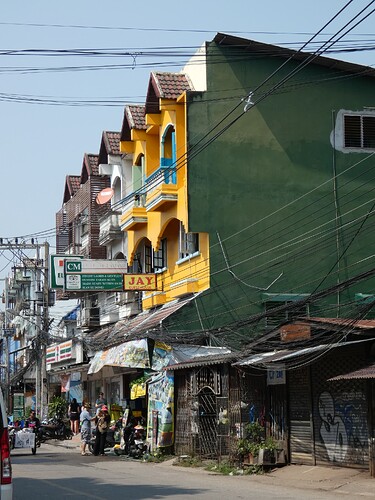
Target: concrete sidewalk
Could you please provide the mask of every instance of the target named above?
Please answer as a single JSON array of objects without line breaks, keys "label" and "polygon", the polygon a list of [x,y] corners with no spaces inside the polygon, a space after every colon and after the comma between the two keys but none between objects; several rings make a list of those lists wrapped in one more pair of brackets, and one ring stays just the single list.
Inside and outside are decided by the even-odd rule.
[{"label": "concrete sidewalk", "polygon": [[[350,496],[350,498],[375,498],[375,478],[372,478],[367,470],[346,468],[342,467],[308,466],[302,465],[288,465],[283,467],[275,469],[264,475],[255,476],[255,480],[265,482],[270,484],[307,490],[315,490],[318,492],[332,492]],[[320,495],[319,498],[324,498]]]},{"label": "concrete sidewalk", "polygon": [[[348,496],[353,499],[360,498],[371,498],[375,499],[375,478],[372,478],[367,470],[338,467],[312,466],[297,465],[287,465],[287,466],[276,468],[264,474],[258,475],[246,476],[252,481],[297,489],[312,490],[317,491],[317,498],[323,498],[324,492],[330,492]],[[74,450],[79,451],[81,440],[79,433],[70,440],[62,441],[48,441],[48,444]],[[176,466],[177,457],[172,460],[151,465],[161,467],[165,467]],[[184,467],[185,472],[214,474],[200,469]]]}]

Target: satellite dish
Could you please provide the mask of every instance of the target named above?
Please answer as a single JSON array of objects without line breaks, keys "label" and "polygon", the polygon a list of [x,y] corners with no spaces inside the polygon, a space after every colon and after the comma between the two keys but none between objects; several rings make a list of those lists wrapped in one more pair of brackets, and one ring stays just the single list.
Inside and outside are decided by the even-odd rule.
[{"label": "satellite dish", "polygon": [[102,190],[101,190],[97,196],[96,199],[96,203],[100,205],[107,203],[109,201],[110,201],[114,194],[114,190],[111,188],[106,188]]}]

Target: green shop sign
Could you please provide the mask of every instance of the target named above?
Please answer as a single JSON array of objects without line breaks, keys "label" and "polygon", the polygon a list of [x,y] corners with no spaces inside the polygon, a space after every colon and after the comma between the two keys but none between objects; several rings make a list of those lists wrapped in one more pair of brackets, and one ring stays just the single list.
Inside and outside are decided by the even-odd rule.
[{"label": "green shop sign", "polygon": [[65,287],[67,291],[123,291],[123,274],[65,274]]}]

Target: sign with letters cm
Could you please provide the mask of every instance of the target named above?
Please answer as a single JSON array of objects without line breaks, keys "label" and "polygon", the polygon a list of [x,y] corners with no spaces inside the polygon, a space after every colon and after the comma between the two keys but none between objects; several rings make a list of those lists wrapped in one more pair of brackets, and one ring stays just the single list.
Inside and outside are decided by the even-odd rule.
[{"label": "sign with letters cm", "polygon": [[125,259],[111,260],[89,259],[73,259],[65,259],[64,273],[65,279],[65,289],[68,291],[122,291],[123,289],[123,275],[127,270],[127,262]]},{"label": "sign with letters cm", "polygon": [[50,289],[63,289],[65,285],[65,273],[64,275],[65,261],[68,259],[72,259],[76,260],[83,259],[83,256],[76,255],[58,254],[50,255],[50,263],[49,267],[50,275],[49,277],[50,281]]},{"label": "sign with letters cm", "polygon": [[68,291],[118,291],[130,290],[147,291],[157,289],[157,281],[156,274],[127,274],[127,260],[122,260],[68,259],[65,262],[64,274],[65,276],[65,289]]},{"label": "sign with letters cm", "polygon": [[279,365],[272,368],[268,368],[267,371],[267,385],[279,385],[286,384],[286,373],[285,366],[283,365]]}]

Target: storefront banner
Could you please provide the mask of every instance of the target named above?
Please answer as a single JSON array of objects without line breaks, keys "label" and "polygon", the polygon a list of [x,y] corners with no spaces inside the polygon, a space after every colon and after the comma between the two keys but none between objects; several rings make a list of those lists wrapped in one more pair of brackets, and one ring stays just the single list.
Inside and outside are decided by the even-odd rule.
[{"label": "storefront banner", "polygon": [[156,371],[161,371],[162,369],[170,364],[171,357],[172,351],[172,347],[160,341],[156,341],[154,347],[152,355],[152,369]]},{"label": "storefront banner", "polygon": [[147,438],[151,445],[152,451],[158,448],[171,446],[174,441],[174,376],[173,371],[166,371],[155,376],[148,383],[148,397],[147,434]]},{"label": "storefront banner", "polygon": [[147,339],[142,339],[140,340],[127,342],[118,346],[113,347],[105,351],[100,351],[96,353],[90,364],[88,374],[98,373],[104,366],[112,366],[132,368],[150,369],[150,363]]},{"label": "storefront banner", "polygon": [[70,374],[62,375],[60,375],[61,383],[61,392],[64,393],[69,392],[70,388]]},{"label": "storefront banner", "polygon": [[136,398],[144,397],[146,394],[146,383],[141,383],[143,384],[135,384],[131,386],[131,390],[130,399],[133,400],[138,399]]},{"label": "storefront banner", "polygon": [[53,363],[63,361],[63,360],[72,358],[72,339],[63,343],[53,346],[46,348],[46,364]]}]

